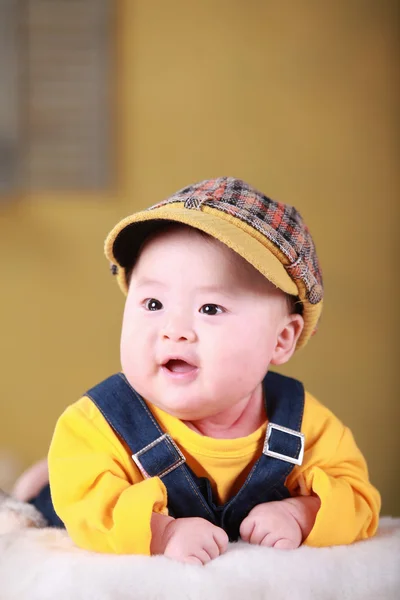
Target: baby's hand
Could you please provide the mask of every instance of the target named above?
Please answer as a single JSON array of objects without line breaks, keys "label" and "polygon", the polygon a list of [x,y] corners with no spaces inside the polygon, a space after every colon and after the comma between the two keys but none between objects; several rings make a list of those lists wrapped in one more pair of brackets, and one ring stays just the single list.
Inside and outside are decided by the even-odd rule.
[{"label": "baby's hand", "polygon": [[169,517],[163,517],[169,519],[162,533],[162,542],[158,546],[158,551],[153,553],[161,553],[166,556],[185,563],[203,565],[222,554],[226,551],[228,543],[228,537],[224,530],[214,525],[208,521],[202,518],[183,518],[173,519]]},{"label": "baby's hand", "polygon": [[294,549],[300,546],[302,542],[302,531],[298,522],[292,513],[288,505],[283,500],[264,503],[258,505],[252,509],[248,515],[242,522],[240,528],[240,535],[243,540],[252,544],[283,549]]}]

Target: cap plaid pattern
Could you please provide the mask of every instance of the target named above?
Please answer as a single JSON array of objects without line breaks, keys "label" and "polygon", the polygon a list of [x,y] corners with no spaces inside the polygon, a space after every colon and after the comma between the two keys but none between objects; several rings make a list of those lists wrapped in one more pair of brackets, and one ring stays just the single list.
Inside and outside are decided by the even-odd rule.
[{"label": "cap plaid pattern", "polygon": [[229,177],[223,177],[215,179],[207,180],[183,188],[165,200],[147,209],[153,210],[171,203],[183,202],[185,208],[201,210],[202,205],[206,205],[233,216],[248,224],[264,235],[284,254],[288,261],[285,267],[291,279],[301,279],[306,289],[306,296],[310,304],[317,304],[323,298],[323,288],[322,275],[314,244],[308,229],[298,211],[292,206],[274,201],[242,180]]}]

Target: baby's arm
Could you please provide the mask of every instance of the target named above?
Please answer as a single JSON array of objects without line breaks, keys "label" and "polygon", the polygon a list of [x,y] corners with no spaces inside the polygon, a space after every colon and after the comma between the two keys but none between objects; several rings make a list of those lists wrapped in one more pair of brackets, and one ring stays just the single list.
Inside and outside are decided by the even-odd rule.
[{"label": "baby's arm", "polygon": [[320,501],[316,496],[289,498],[284,500],[265,503],[256,506],[243,521],[240,528],[240,535],[243,540],[253,544],[284,549],[293,549],[299,547],[304,540],[309,534],[314,524],[316,516],[320,506]]},{"label": "baby's arm", "polygon": [[126,447],[113,432],[103,416],[87,397],[69,407],[60,418],[57,424],[49,452],[49,470],[52,498],[56,512],[64,522],[70,536],[77,545],[85,549],[99,552],[119,554],[150,554],[151,533],[151,519],[154,512],[167,512],[167,498],[164,484],[156,477],[143,480]]},{"label": "baby's arm", "polygon": [[307,393],[303,424],[306,442],[303,464],[294,468],[286,483],[292,496],[317,496],[321,503],[313,527],[303,543],[312,546],[326,546],[347,544],[373,536],[378,524],[380,505],[380,495],[369,480],[365,459],[356,444],[350,430],[330,411]]}]

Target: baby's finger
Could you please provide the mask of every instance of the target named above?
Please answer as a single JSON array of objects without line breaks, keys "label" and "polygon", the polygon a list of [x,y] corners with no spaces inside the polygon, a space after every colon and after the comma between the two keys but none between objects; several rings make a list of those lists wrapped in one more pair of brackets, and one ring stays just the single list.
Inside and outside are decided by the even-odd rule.
[{"label": "baby's finger", "polygon": [[249,539],[249,543],[255,545],[262,545],[263,540],[270,535],[271,535],[271,533],[265,524],[256,524]]},{"label": "baby's finger", "polygon": [[196,556],[192,555],[182,559],[181,562],[185,563],[186,564],[191,564],[199,566],[203,566],[203,565],[202,561]]},{"label": "baby's finger", "polygon": [[197,552],[192,556],[197,558],[201,563],[203,566],[212,560],[212,558],[208,552],[205,548],[203,548],[195,551]]},{"label": "baby's finger", "polygon": [[271,532],[267,532],[266,534],[262,536],[259,542],[259,545],[265,547],[275,547],[275,544],[279,541],[279,537],[280,536],[275,533]]},{"label": "baby's finger", "polygon": [[256,524],[254,519],[246,517],[241,523],[239,532],[241,537],[243,541],[249,542],[251,536],[254,530]]},{"label": "baby's finger", "polygon": [[210,559],[211,560],[217,558],[221,553],[219,547],[214,539],[215,538],[210,538],[210,540],[209,540],[203,544],[203,550],[209,555]]},{"label": "baby's finger", "polygon": [[227,535],[224,530],[215,528],[215,530],[212,535],[208,540],[203,543],[203,548],[209,555],[212,560],[216,558],[226,551],[227,546],[229,540]]},{"label": "baby's finger", "polygon": [[214,530],[213,537],[214,541],[218,548],[219,554],[223,554],[226,550],[228,546],[229,540],[229,538],[225,531],[221,528],[217,528]]},{"label": "baby's finger", "polygon": [[299,547],[300,544],[298,543],[294,540],[282,538],[282,539],[277,540],[273,546],[275,548],[285,550],[295,549]]}]

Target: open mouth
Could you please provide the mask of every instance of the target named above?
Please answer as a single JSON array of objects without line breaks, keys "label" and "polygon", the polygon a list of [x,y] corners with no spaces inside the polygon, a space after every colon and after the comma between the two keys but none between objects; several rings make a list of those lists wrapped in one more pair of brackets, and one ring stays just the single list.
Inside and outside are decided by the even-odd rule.
[{"label": "open mouth", "polygon": [[163,367],[172,373],[177,373],[182,374],[189,373],[196,369],[197,367],[181,359],[171,359],[164,363]]}]

